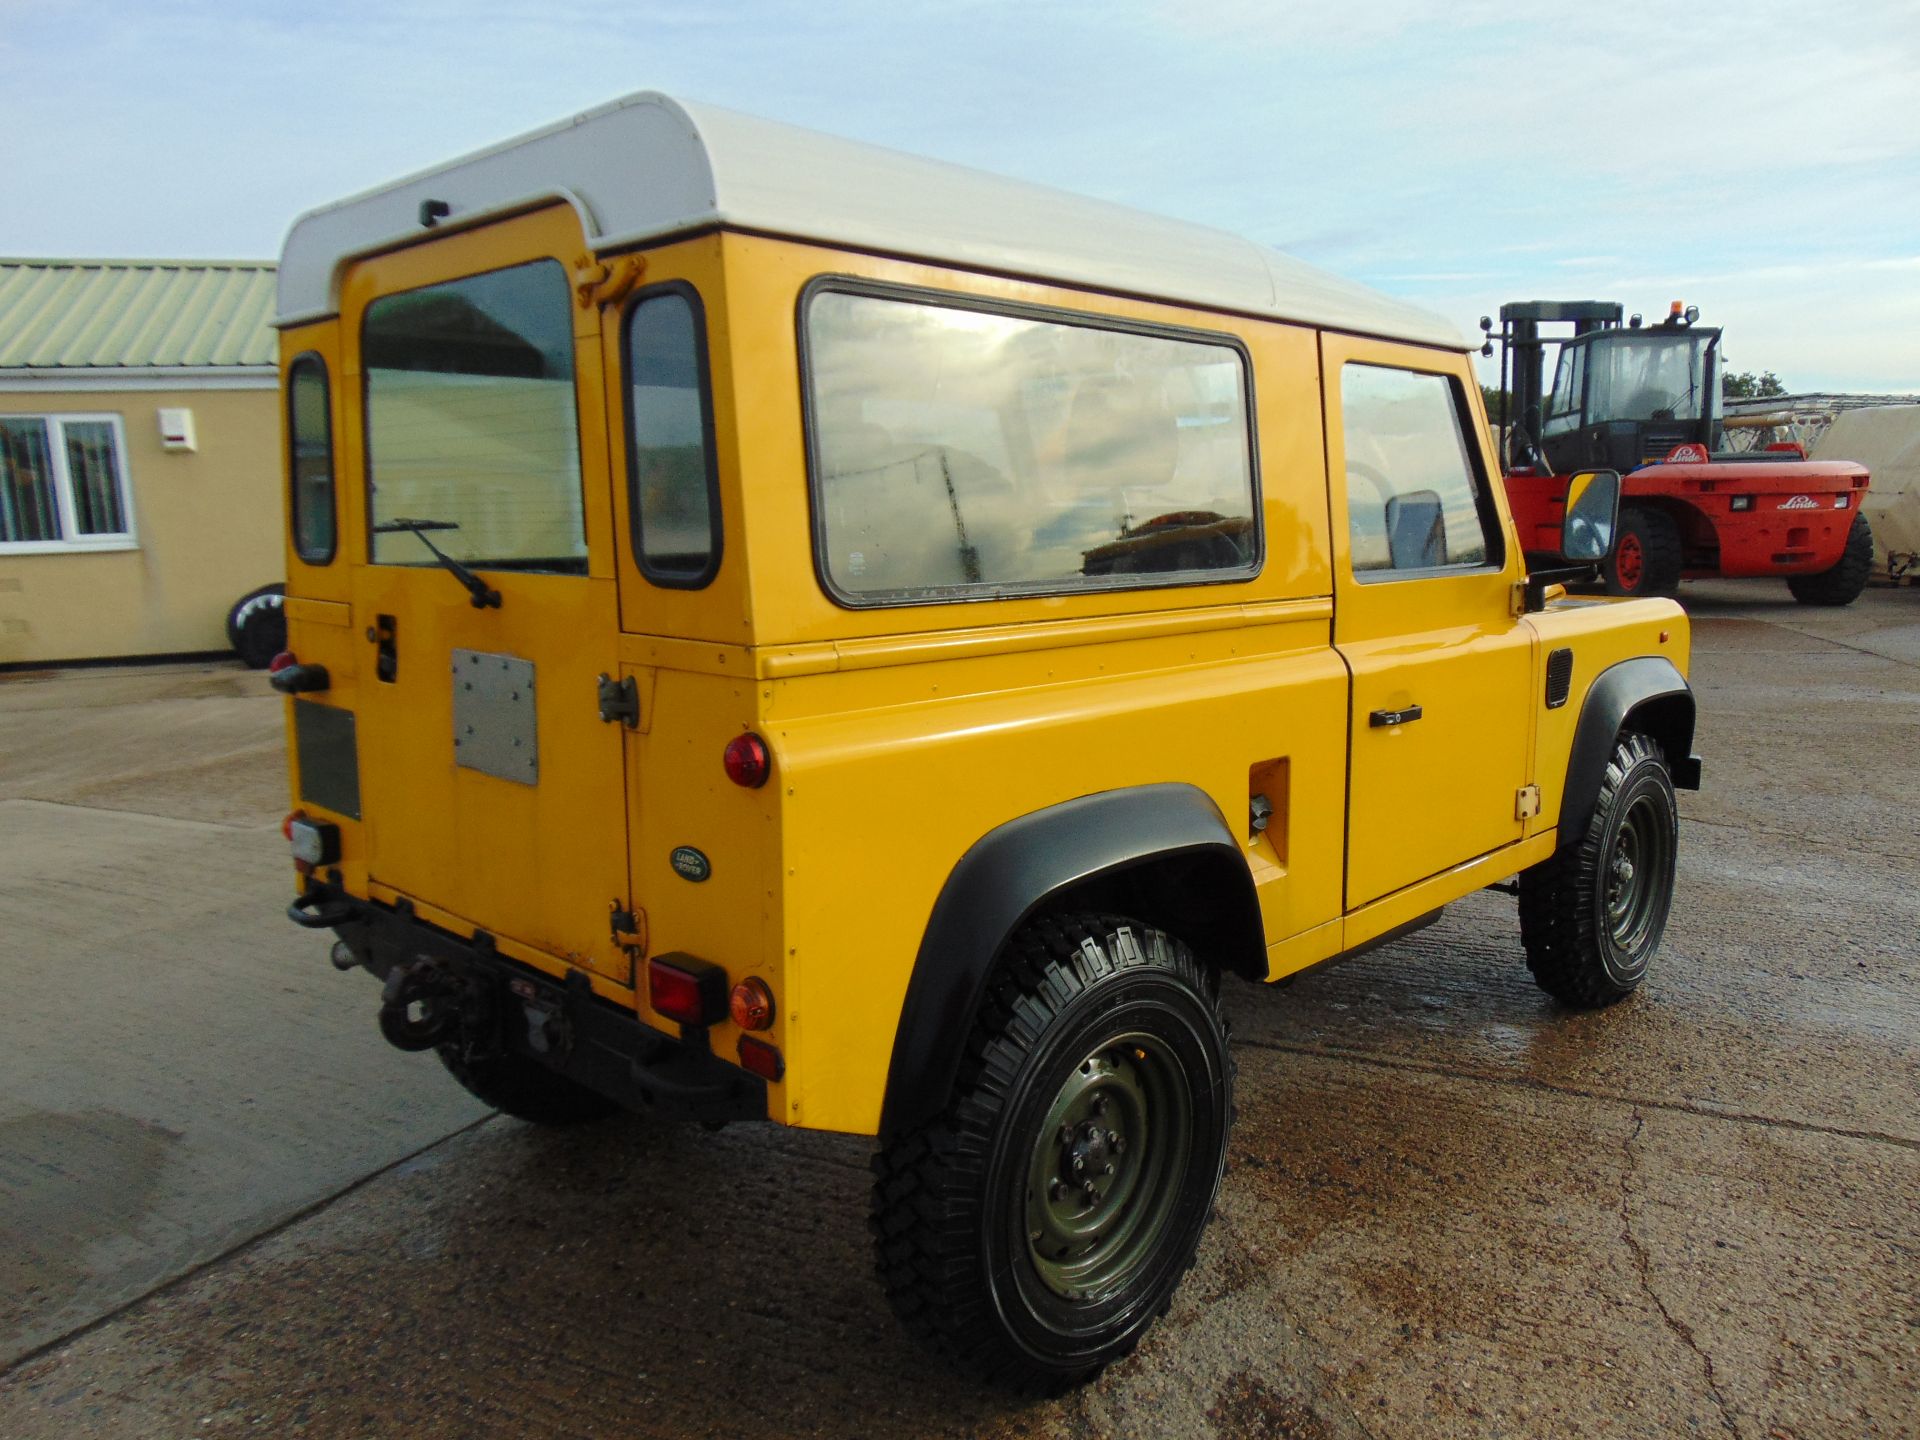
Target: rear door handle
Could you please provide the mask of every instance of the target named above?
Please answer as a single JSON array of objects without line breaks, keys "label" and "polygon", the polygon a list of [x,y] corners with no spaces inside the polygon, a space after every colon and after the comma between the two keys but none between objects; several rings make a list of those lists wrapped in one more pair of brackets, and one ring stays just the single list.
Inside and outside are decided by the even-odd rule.
[{"label": "rear door handle", "polygon": [[1423,708],[1416,703],[1401,709],[1394,710],[1382,709],[1371,711],[1369,717],[1370,727],[1376,728],[1397,726],[1415,721],[1423,716]]}]

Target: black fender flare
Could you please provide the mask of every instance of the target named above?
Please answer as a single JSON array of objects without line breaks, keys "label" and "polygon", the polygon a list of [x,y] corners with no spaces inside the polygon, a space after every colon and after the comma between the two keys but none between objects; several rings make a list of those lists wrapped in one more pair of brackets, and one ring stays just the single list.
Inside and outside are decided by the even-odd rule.
[{"label": "black fender flare", "polygon": [[1558,845],[1565,846],[1581,839],[1591,818],[1616,739],[1631,718],[1663,746],[1676,787],[1698,790],[1700,781],[1700,760],[1691,753],[1696,709],[1692,688],[1671,661],[1663,656],[1641,656],[1618,662],[1600,673],[1586,692],[1570,752],[1557,829]]},{"label": "black fender flare", "polygon": [[896,1031],[880,1125],[884,1141],[931,1121],[948,1103],[989,976],[1006,940],[1024,921],[1066,890],[1087,890],[1088,908],[1100,908],[1101,889],[1126,884],[1128,871],[1153,866],[1154,882],[1143,921],[1167,919],[1169,910],[1188,917],[1181,933],[1212,962],[1259,979],[1266,975],[1265,937],[1245,852],[1213,801],[1193,784],[1160,783],[1087,795],[1007,821],[978,839],[957,862],[933,905],[906,992]]}]

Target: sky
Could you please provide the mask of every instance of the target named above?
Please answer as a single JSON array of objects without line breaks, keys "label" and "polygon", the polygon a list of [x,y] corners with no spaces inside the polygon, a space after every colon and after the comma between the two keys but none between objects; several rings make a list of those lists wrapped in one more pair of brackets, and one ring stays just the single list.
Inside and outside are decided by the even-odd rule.
[{"label": "sky", "polygon": [[1514,4],[1509,0],[850,1],[468,0],[0,0],[0,133],[7,137],[0,256],[274,258],[295,214],[640,89],[659,90],[1225,228],[1446,314],[1468,333],[1510,299],[1614,299],[1655,319],[1678,297],[1723,327],[1730,369],[1775,371],[1792,391],[1920,391],[1920,8],[1911,1]]}]

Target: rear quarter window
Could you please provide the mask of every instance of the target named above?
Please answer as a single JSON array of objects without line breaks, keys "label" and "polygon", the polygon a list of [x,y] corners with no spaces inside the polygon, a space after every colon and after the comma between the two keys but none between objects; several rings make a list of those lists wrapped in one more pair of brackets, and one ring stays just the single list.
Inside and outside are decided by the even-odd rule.
[{"label": "rear quarter window", "polygon": [[1260,546],[1247,361],[1231,340],[1104,323],[1097,318],[975,306],[957,298],[827,285],[810,291],[802,309],[817,561],[823,584],[842,604],[876,605],[1223,581],[1257,574]]},{"label": "rear quarter window", "polygon": [[290,514],[296,556],[306,564],[325,565],[333,559],[336,549],[337,526],[329,380],[324,362],[317,354],[303,354],[288,369],[286,405],[291,485]]},{"label": "rear quarter window", "polygon": [[642,294],[629,310],[625,325],[626,409],[634,553],[642,573],[656,585],[694,589],[707,583],[719,567],[721,536],[703,312],[697,293],[686,285],[676,284]]}]

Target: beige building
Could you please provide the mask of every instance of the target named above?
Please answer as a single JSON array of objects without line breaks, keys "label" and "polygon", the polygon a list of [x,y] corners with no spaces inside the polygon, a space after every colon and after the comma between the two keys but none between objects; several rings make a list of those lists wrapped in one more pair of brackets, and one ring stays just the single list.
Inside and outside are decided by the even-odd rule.
[{"label": "beige building", "polygon": [[282,477],[271,263],[248,262],[0,260],[0,666],[227,650],[227,611],[243,593],[284,578]]}]

